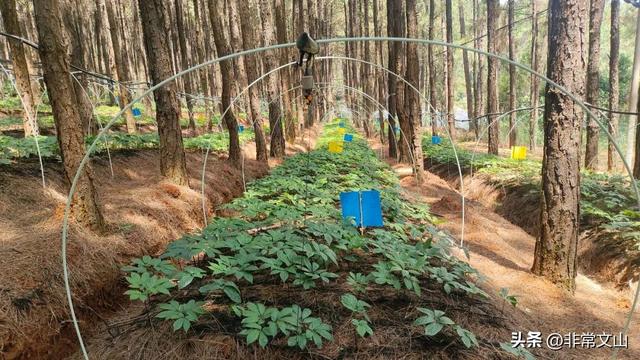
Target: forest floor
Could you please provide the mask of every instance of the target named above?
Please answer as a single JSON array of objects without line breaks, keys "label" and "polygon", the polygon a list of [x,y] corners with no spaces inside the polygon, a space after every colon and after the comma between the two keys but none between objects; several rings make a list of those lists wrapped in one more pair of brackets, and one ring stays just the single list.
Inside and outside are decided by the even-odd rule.
[{"label": "forest floor", "polygon": [[[144,254],[154,255],[163,250],[167,243],[181,236],[201,229],[203,217],[200,192],[203,152],[187,152],[187,167],[190,178],[190,188],[177,186],[164,182],[159,174],[157,150],[113,151],[113,168],[116,174],[112,180],[108,162],[103,157],[95,158],[93,165],[96,183],[108,228],[104,234],[98,234],[70,224],[68,256],[74,300],[82,329],[88,329],[127,303],[121,266]],[[37,159],[27,159],[0,171],[0,265],[3,269],[0,275],[0,359],[59,359],[76,351],[78,343],[69,318],[67,301],[64,293],[60,255],[60,234],[66,196],[66,183],[60,162],[50,162],[45,165],[47,185],[43,190]],[[215,215],[213,209],[243,194],[242,173],[228,164],[224,156],[209,156],[206,193],[209,218]],[[244,145],[246,181],[266,175],[270,167],[278,165],[279,160],[270,160],[269,166],[255,161],[255,146],[251,142]],[[287,155],[302,151],[312,145],[318,130],[312,129],[307,144],[287,146]]]},{"label": "forest floor", "polygon": [[[542,332],[543,340],[551,333],[570,334],[594,333],[598,344],[598,333],[619,334],[630,309],[629,293],[617,290],[608,284],[599,283],[581,274],[576,278],[577,290],[573,297],[544,279],[531,273],[535,242],[535,238],[479,202],[466,198],[464,243],[470,253],[469,263],[487,278],[481,287],[490,294],[496,294],[503,288],[508,288],[508,293],[517,295],[519,314],[517,323],[519,328],[510,329],[514,332],[524,332],[524,338],[529,331]],[[432,212],[442,218],[443,222],[439,227],[460,240],[462,217],[460,194],[445,180],[427,171],[425,183],[418,187],[408,164],[398,164],[391,160],[385,159],[402,178],[401,185],[414,200],[429,203]],[[580,344],[573,350],[566,345],[551,358],[572,359],[600,359],[610,357],[612,349],[582,349]],[[636,316],[631,325],[629,336],[629,349],[621,349],[617,357],[635,359],[640,358],[640,343],[633,340],[638,338],[640,322]],[[371,145],[380,154],[380,144],[375,142]],[[457,255],[466,260],[465,254],[459,251]]]}]

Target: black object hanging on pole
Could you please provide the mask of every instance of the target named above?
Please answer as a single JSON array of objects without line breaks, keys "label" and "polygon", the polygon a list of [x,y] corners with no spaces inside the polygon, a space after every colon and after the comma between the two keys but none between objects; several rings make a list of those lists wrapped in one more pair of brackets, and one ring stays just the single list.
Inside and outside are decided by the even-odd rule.
[{"label": "black object hanging on pole", "polygon": [[307,55],[307,60],[305,68],[305,75],[308,75],[308,73],[313,57],[319,53],[319,44],[306,32],[301,33],[296,42],[296,46],[299,51],[299,57],[298,66],[302,67],[305,54]]}]

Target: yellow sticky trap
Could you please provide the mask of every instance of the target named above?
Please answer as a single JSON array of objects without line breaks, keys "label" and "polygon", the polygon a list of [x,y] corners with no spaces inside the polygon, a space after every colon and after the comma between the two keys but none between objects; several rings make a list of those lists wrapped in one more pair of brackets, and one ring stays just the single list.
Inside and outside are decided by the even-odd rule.
[{"label": "yellow sticky trap", "polygon": [[343,150],[343,144],[342,142],[334,141],[330,141],[328,145],[328,151],[332,153],[341,153]]},{"label": "yellow sticky trap", "polygon": [[344,135],[346,133],[346,129],[344,128],[338,128],[338,132],[340,135]]},{"label": "yellow sticky trap", "polygon": [[526,147],[522,146],[513,146],[511,149],[511,159],[518,160],[525,160],[526,158]]}]

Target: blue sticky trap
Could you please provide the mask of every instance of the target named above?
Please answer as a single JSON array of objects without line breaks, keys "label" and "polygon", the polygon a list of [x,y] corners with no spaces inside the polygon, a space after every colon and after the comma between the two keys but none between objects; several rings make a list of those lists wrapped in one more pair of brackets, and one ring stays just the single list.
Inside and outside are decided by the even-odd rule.
[{"label": "blue sticky trap", "polygon": [[377,190],[368,190],[364,191],[360,191],[344,192],[340,193],[340,200],[342,211],[342,215],[344,219],[353,218],[357,227],[382,227],[383,223],[380,194]]},{"label": "blue sticky trap", "polygon": [[394,126],[394,131],[397,133],[399,133],[400,129],[400,127],[396,126]]},{"label": "blue sticky trap", "polygon": [[137,108],[133,108],[132,111],[133,116],[136,117],[140,117],[142,115],[141,110]]},{"label": "blue sticky trap", "polygon": [[442,140],[439,136],[432,136],[431,141],[432,139],[432,144],[439,145],[437,144],[441,144]]},{"label": "blue sticky trap", "polygon": [[353,135],[351,134],[345,134],[343,140],[346,142],[351,142],[353,139]]},{"label": "blue sticky trap", "polygon": [[244,126],[242,125],[238,125],[238,132],[242,133],[244,130]]},{"label": "blue sticky trap", "polygon": [[342,128],[346,127],[345,126],[345,122],[344,121],[340,121],[339,123],[339,127]]}]

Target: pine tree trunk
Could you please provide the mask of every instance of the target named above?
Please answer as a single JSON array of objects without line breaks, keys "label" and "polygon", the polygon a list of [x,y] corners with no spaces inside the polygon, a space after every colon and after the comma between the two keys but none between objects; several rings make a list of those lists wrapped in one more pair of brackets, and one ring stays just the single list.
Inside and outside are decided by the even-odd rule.
[{"label": "pine tree trunk", "polygon": [[[405,92],[405,105],[408,110],[408,116],[410,123],[410,132],[407,139],[409,143],[413,161],[413,171],[416,176],[417,183],[422,183],[423,179],[423,171],[424,167],[421,143],[422,136],[421,125],[421,118],[420,99],[418,94],[414,91],[406,91]],[[406,80],[417,87],[419,80],[419,72],[418,45],[415,43],[407,43],[406,48],[406,56],[407,60],[406,71]],[[407,33],[407,37],[412,38],[418,38],[416,4],[416,0],[407,0],[406,5]]]},{"label": "pine tree trunk", "polygon": [[[88,64],[86,50],[83,43],[83,38],[86,34],[82,28],[82,22],[78,10],[77,2],[65,1],[62,8],[63,18],[67,32],[70,37],[71,51],[71,58],[74,59],[75,64],[84,69],[89,69]],[[72,74],[72,81],[74,88],[74,92],[77,97],[76,102],[81,120],[83,133],[86,135],[96,134],[98,126],[93,120],[93,116],[92,105],[87,93],[88,83],[85,74]]]},{"label": "pine tree trunk", "polygon": [[[282,157],[285,153],[285,141],[283,131],[283,114],[279,97],[279,78],[278,73],[273,73],[267,80],[267,96],[269,115],[270,137],[270,155],[273,157]],[[275,29],[273,23],[273,19],[270,0],[260,0],[260,9],[262,24],[263,41],[265,45],[272,45],[276,43],[275,36]],[[263,55],[265,70],[269,71],[277,67],[276,53],[273,51],[266,51]]]},{"label": "pine tree trunk", "polygon": [[[438,109],[436,83],[437,85],[437,75],[438,71],[436,69],[434,55],[434,45],[428,45],[428,62],[430,67],[429,76],[429,86],[430,102],[433,109],[430,111],[434,111]],[[429,21],[428,36],[430,40],[435,40],[434,34],[435,12],[435,0],[430,0],[429,7]],[[437,114],[433,113],[431,117],[432,135],[438,135],[438,119]]]},{"label": "pine tree trunk", "polygon": [[[220,63],[221,75],[221,103],[222,109],[229,109],[222,120],[225,124],[229,133],[229,161],[237,168],[241,167],[241,152],[238,133],[238,124],[234,115],[232,108],[229,108],[231,101],[232,81],[234,81],[232,73],[232,63],[228,61],[224,61]],[[211,25],[218,57],[226,56],[231,53],[230,45],[225,37],[223,27],[222,18],[218,15],[222,13],[222,2],[218,0],[208,0],[208,8]]]},{"label": "pine tree trunk", "polygon": [[[363,79],[366,93],[374,97],[374,78],[371,66],[363,64],[362,68],[363,74]],[[365,37],[370,37],[369,26],[370,26],[369,9],[369,0],[363,0],[362,3],[364,15],[364,20],[362,23],[362,28],[361,35]],[[372,59],[371,47],[374,45],[370,42],[363,42],[364,49],[363,58],[369,61]],[[365,127],[364,129],[367,139],[371,136],[369,125],[369,114],[364,114],[368,118],[363,119]]]},{"label": "pine tree trunk", "polygon": [[[230,45],[233,53],[243,50],[243,40],[241,32],[241,20],[238,13],[238,5],[240,2],[236,0],[225,0],[228,12],[229,27],[225,27],[225,31],[230,33]],[[240,57],[233,60],[234,65],[233,69],[235,73],[235,77],[237,80],[233,82],[236,96],[238,96],[239,92],[248,85],[249,81],[246,66],[247,61],[245,57]],[[244,97],[247,101],[247,103],[250,103],[250,95]]]},{"label": "pine tree trunk", "polygon": [[[489,128],[488,133],[488,153],[498,155],[499,145],[499,129],[500,123],[497,121],[498,115],[495,114],[499,111],[498,102],[498,84],[499,80],[498,67],[498,60],[488,56],[487,93],[487,100],[488,104],[487,115],[487,119]],[[497,53],[496,48],[496,23],[499,17],[499,0],[487,0],[487,48],[489,53]]]},{"label": "pine tree trunk", "polygon": [[[407,91],[405,91],[406,84],[402,81],[396,81],[396,109],[398,125],[401,131],[398,138],[399,156],[401,162],[411,162],[411,144],[412,132],[407,105],[408,103],[406,96]],[[398,2],[394,7],[394,18],[399,20],[393,21],[395,30],[394,37],[406,37],[406,21],[405,4]],[[396,42],[397,69],[396,73],[401,75],[405,74],[407,62],[406,47],[405,43]]]},{"label": "pine tree trunk", "polygon": [[[388,126],[389,146],[389,158],[398,158],[397,140],[395,131],[397,114],[396,109],[397,100],[396,87],[397,80],[395,76],[392,75],[388,77],[388,91],[387,108],[389,112]],[[393,72],[397,73],[397,47],[395,42],[388,42],[388,69]],[[387,19],[395,19],[396,13],[395,7],[400,3],[393,0],[387,0]],[[387,21],[387,36],[395,36],[395,26],[393,21]]]},{"label": "pine tree trunk", "polygon": [[[577,247],[579,235],[580,161],[581,126],[583,115],[578,105],[566,95],[547,85],[545,91],[544,130],[544,149],[542,169],[542,187],[540,225],[540,236],[536,242],[533,269],[535,274],[544,276],[563,289],[574,292],[577,269]],[[587,6],[582,0],[550,0],[548,13],[548,33],[549,39],[547,77],[564,87],[573,94],[580,97],[584,95],[585,61],[585,37]]]},{"label": "pine tree trunk", "polygon": [[[536,147],[536,137],[538,121],[539,91],[539,81],[536,75],[531,74],[531,82],[530,101],[532,109],[530,114],[529,129],[529,149],[533,151]],[[538,28],[537,1],[532,1],[532,8],[531,51],[530,55],[531,59],[531,68],[538,73],[539,69],[539,53]]]},{"label": "pine tree trunk", "polygon": [[[19,93],[21,102],[23,107],[23,122],[24,136],[26,137],[38,135],[38,130],[35,102],[31,84],[28,62],[29,62],[25,47],[21,41],[7,37],[9,43],[11,58],[16,86]],[[21,29],[15,0],[2,0],[0,3],[0,11],[5,29],[8,33],[20,36],[24,36]]]},{"label": "pine tree trunk", "polygon": [[[589,21],[589,44],[587,70],[586,93],[586,99],[587,103],[598,106],[599,88],[600,39],[600,31],[604,9],[604,0],[591,0],[590,4]],[[598,153],[600,129],[595,119],[587,118],[587,129],[585,159],[585,168],[595,170],[598,165]]]},{"label": "pine tree trunk", "polygon": [[[449,131],[449,135],[453,141],[455,134],[454,111],[455,111],[453,90],[454,86],[453,67],[454,63],[453,56],[453,49],[447,47],[446,57],[447,79],[446,86],[447,108],[447,119]],[[446,41],[453,44],[452,8],[452,0],[445,0],[446,31]]]},{"label": "pine tree trunk", "polygon": [[[473,106],[473,82],[471,76],[468,55],[467,51],[463,51],[463,63],[465,83],[466,93],[466,98],[468,118],[470,119],[474,119],[476,115],[475,110]],[[460,33],[463,40],[466,36],[465,22],[464,15],[464,9],[463,4],[460,0],[459,5]]]},{"label": "pine tree trunk", "polygon": [[[384,90],[384,85],[385,73],[381,70],[377,70],[376,82],[377,96],[378,101],[381,105],[385,103]],[[373,0],[373,10],[374,34],[377,38],[381,36],[381,23],[379,15],[379,0]],[[380,139],[382,145],[386,144],[385,124],[386,126],[385,117],[385,111],[382,107],[377,110],[379,115]],[[383,53],[382,42],[375,42],[375,60],[381,65],[383,65]]]},{"label": "pine tree trunk", "polygon": [[[202,15],[203,13],[201,9],[200,0],[193,0],[194,16],[195,42],[194,49],[195,47],[195,53],[198,63],[202,63],[207,60],[205,55],[206,51],[206,46],[204,38],[202,34],[205,28],[206,16]],[[213,72],[212,67],[198,70],[198,75],[200,79],[200,84],[199,88],[200,92],[203,96],[207,96],[210,92],[210,86],[213,86],[209,82],[208,73]],[[205,109],[209,109],[207,108],[205,99]]]},{"label": "pine tree trunk", "polygon": [[[173,183],[180,185],[188,185],[188,179],[180,123],[180,105],[175,82],[169,82],[153,92],[156,105],[156,119],[158,126],[159,138],[160,166],[161,174]],[[150,73],[153,84],[157,84],[173,75],[170,44],[166,36],[169,22],[169,5],[162,0],[138,0]]]},{"label": "pine tree trunk", "polygon": [[[517,145],[517,132],[515,128],[516,118],[516,111],[512,111],[516,109],[516,70],[515,65],[509,64],[509,108],[511,112],[509,120],[509,148]],[[515,5],[515,0],[509,0],[508,5],[508,36],[509,58],[511,60],[515,60],[515,42],[513,38],[513,28]]]},{"label": "pine tree trunk", "polygon": [[[476,53],[475,55],[476,59],[474,99],[474,107],[476,111],[476,116],[471,120],[471,124],[474,131],[475,139],[478,140],[480,135],[480,127],[478,121],[478,116],[483,113],[486,109],[483,96],[484,90],[483,86],[484,60],[484,56]],[[482,48],[482,41],[480,37],[480,31],[482,28],[479,13],[479,7],[478,0],[474,0],[475,15],[476,17],[474,23],[474,46],[477,50]]]},{"label": "pine tree trunk", "polygon": [[[609,85],[610,89],[609,96],[609,109],[612,111],[617,111],[619,107],[619,52],[620,40],[619,27],[620,5],[620,0],[611,0],[611,19],[610,42],[609,69]],[[612,136],[617,139],[619,124],[619,118],[618,114],[611,112],[609,115],[609,122],[608,129]],[[616,162],[614,153],[615,149],[612,141],[608,140],[607,171],[612,171],[616,166]]]},{"label": "pine tree trunk", "polygon": [[[106,1],[106,8],[108,16],[105,20],[106,27],[110,30],[111,34],[112,46],[114,53],[115,64],[117,73],[117,80],[121,82],[130,81],[130,70],[128,61],[121,45],[121,41],[123,44],[123,38],[121,35],[120,28],[115,6],[117,6],[110,1]],[[123,109],[131,102],[130,94],[124,85],[120,84],[118,87],[117,96],[120,108]],[[128,133],[137,133],[135,120],[131,109],[127,109],[124,114]]]},{"label": "pine tree trunk", "polygon": [[[182,0],[175,0],[174,2],[176,18],[176,31],[177,29],[181,59],[180,57],[181,69],[186,69],[191,66],[189,50],[187,46],[186,32],[184,21],[184,13]],[[192,136],[196,136],[196,128],[193,102],[194,90],[194,86],[192,80],[193,72],[184,76],[184,88],[186,95],[185,96],[188,114],[188,125],[191,132]]]},{"label": "pine tree trunk", "polygon": [[[268,157],[267,147],[262,124],[262,115],[260,109],[259,90],[256,86],[249,88],[249,92],[251,115],[255,135],[256,149],[256,160],[266,161]],[[239,10],[241,30],[244,49],[251,49],[256,47],[255,42],[258,37],[255,27],[259,24],[255,16],[257,12],[253,0],[239,1]],[[256,56],[249,56],[245,58],[245,68],[247,72],[247,80],[249,84],[259,77],[258,65]]]},{"label": "pine tree trunk", "polygon": [[[628,112],[637,112],[638,108],[637,105],[639,97],[640,75],[640,9],[637,9],[636,22],[635,45],[633,66],[632,73],[632,80],[630,86],[630,93],[628,99]],[[627,144],[625,157],[628,164],[632,164],[634,159],[634,155],[636,135],[636,129],[638,122],[638,117],[631,115],[629,118],[627,132]]]},{"label": "pine tree trunk", "polygon": [[[69,44],[63,24],[59,0],[34,0],[33,3],[36,23],[39,36],[39,52],[43,67],[44,79],[49,91],[49,96],[52,107],[59,145],[66,178],[71,183],[85,154],[85,147],[80,116],[77,111],[76,96],[70,73],[70,68],[68,55]],[[72,209],[75,219],[82,224],[101,231],[104,227],[104,221],[99,206],[97,193],[93,183],[92,165],[88,163],[80,174],[73,200]]]},{"label": "pine tree trunk", "polygon": [[[286,91],[291,87],[291,78],[290,69],[284,69],[281,74],[281,87],[283,92],[282,97],[282,101],[284,108],[285,127],[284,129],[287,141],[291,143],[295,141],[297,134],[297,115],[294,111],[293,104],[290,94],[292,93]],[[286,18],[286,8],[284,0],[274,0],[275,21],[277,38],[278,43],[285,43],[289,41]],[[288,56],[288,49],[284,49],[280,51],[280,62],[283,64],[291,61]]]},{"label": "pine tree trunk", "polygon": [[[96,0],[96,31],[100,46],[100,55],[102,59],[103,65],[106,75],[112,79],[118,80],[111,37],[109,20],[106,9],[105,0]],[[110,92],[108,96],[108,105],[112,105],[116,103],[115,96]],[[109,83],[109,88],[112,92],[114,87]]]}]

